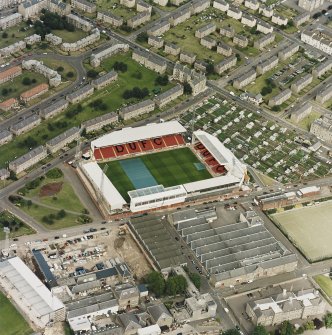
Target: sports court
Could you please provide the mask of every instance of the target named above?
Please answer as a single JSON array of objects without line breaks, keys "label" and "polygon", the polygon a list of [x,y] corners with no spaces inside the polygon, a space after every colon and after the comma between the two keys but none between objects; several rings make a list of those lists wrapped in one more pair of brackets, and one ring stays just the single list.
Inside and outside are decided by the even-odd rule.
[{"label": "sports court", "polygon": [[314,262],[326,258],[332,257],[332,201],[327,201],[313,206],[290,210],[272,215],[272,219],[276,222],[287,235],[291,241],[306,257],[310,261]]},{"label": "sports court", "polygon": [[99,165],[102,169],[106,163],[108,167],[106,175],[124,198],[129,201],[127,191],[161,184],[166,187],[173,186],[195,181],[212,178],[210,173],[189,148],[180,148],[182,149],[169,150],[145,155],[138,157],[112,161]]}]

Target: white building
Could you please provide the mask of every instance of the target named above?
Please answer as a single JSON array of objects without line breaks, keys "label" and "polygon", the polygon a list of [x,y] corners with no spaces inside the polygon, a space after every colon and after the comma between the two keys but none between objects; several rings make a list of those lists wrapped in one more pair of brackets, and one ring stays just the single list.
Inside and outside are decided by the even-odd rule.
[{"label": "white building", "polygon": [[310,12],[313,11],[319,7],[324,4],[325,1],[323,0],[299,0],[298,2],[298,6]]},{"label": "white building", "polygon": [[319,26],[311,26],[307,29],[301,32],[301,40],[306,43],[328,54],[328,55],[332,55],[332,30],[329,28],[325,26],[317,25]]},{"label": "white building", "polygon": [[22,21],[22,15],[19,13],[15,13],[4,17],[0,19],[0,29],[3,30],[4,30],[10,27],[14,26],[18,24]]},{"label": "white building", "polygon": [[102,61],[103,60],[116,54],[120,52],[126,52],[129,50],[129,46],[128,44],[118,43],[111,46],[104,50],[100,51],[101,52],[91,54],[90,63],[93,67],[98,67]]}]

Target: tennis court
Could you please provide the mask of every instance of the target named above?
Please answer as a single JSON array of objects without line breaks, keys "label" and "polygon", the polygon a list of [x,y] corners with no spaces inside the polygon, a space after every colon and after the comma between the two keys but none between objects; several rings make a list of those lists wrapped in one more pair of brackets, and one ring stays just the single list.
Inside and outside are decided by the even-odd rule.
[{"label": "tennis court", "polygon": [[326,258],[332,257],[332,201],[327,201],[316,205],[302,208],[289,210],[284,212],[278,213],[271,216],[275,222],[285,233],[291,241],[306,257],[310,261],[314,262]]}]

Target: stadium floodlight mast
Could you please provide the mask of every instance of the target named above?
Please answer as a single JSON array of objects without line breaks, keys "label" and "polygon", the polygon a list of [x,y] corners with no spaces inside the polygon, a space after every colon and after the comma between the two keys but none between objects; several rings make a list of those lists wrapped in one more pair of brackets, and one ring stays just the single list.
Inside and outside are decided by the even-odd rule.
[{"label": "stadium floodlight mast", "polygon": [[4,226],[3,231],[5,234],[5,247],[4,249],[7,253],[9,250],[9,239],[10,229],[9,227],[5,227]]}]

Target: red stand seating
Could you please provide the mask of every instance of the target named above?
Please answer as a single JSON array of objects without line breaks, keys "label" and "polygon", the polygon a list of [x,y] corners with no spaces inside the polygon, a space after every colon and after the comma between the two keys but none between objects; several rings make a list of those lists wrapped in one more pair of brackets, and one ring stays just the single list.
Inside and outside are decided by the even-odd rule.
[{"label": "red stand seating", "polygon": [[128,153],[126,146],[127,145],[117,145],[113,146],[113,149],[117,157],[127,155]]},{"label": "red stand seating", "polygon": [[127,143],[126,146],[128,153],[132,154],[133,153],[137,153],[142,152],[142,151],[138,143],[139,142],[133,142],[131,143]]},{"label": "red stand seating", "polygon": [[175,136],[177,141],[179,145],[181,145],[185,144],[185,142],[182,136],[183,135],[178,134],[176,135]]},{"label": "red stand seating", "polygon": [[205,160],[205,162],[210,166],[214,166],[219,164],[218,161],[213,157],[211,157]]},{"label": "red stand seating", "polygon": [[149,151],[153,150],[153,148],[152,144],[150,140],[142,140],[138,142],[141,149],[141,151]]},{"label": "red stand seating", "polygon": [[164,142],[162,136],[161,138],[157,138],[151,139],[151,143],[152,143],[154,149],[161,149],[167,146],[165,144]]},{"label": "red stand seating", "polygon": [[103,159],[100,149],[99,150],[98,148],[94,150],[94,156],[96,160],[101,160]]},{"label": "red stand seating", "polygon": [[163,138],[166,145],[166,146],[170,147],[177,146],[178,144],[176,137],[173,135],[167,135],[169,136],[164,136]]},{"label": "red stand seating", "polygon": [[220,174],[225,174],[226,172],[226,171],[225,167],[221,165],[216,165],[218,166],[214,166],[212,169],[215,173]]},{"label": "red stand seating", "polygon": [[105,148],[100,148],[101,153],[104,159],[107,159],[115,157],[117,155],[114,152],[112,147],[103,147]]}]

